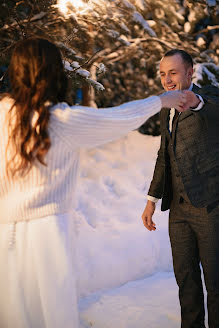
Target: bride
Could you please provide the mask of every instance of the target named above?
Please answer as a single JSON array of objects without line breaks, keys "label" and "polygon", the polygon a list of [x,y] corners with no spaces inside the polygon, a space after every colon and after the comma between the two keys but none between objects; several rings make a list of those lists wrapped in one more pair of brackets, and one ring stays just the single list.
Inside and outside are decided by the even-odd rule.
[{"label": "bride", "polygon": [[73,200],[75,196],[80,149],[94,147],[114,140],[137,128],[163,107],[174,107],[181,112],[189,108],[189,94],[175,91],[166,93],[160,96],[153,96],[146,99],[129,102],[113,108],[96,109],[79,106],[70,107],[66,101],[67,91],[67,79],[64,72],[61,54],[55,45],[47,40],[38,38],[31,38],[17,43],[12,54],[9,70],[11,89],[10,94],[3,94],[0,101],[0,207],[1,211],[0,222],[0,328],[75,328],[79,327],[73,259],[73,246],[70,226],[72,218],[70,214]]}]

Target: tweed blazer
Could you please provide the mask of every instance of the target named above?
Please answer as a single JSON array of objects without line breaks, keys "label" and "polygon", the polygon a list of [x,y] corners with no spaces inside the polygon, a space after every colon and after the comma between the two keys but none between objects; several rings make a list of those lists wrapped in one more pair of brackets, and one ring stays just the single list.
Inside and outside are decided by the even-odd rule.
[{"label": "tweed blazer", "polygon": [[[188,110],[182,113],[179,117],[175,137],[173,141],[176,163],[178,167],[185,190],[191,203],[196,207],[205,207],[219,200],[219,88],[212,86],[207,86],[200,88],[194,84],[192,91],[202,96],[205,103],[201,110],[197,111],[192,110]],[[163,108],[160,113],[161,133],[161,141],[153,176],[148,193],[150,195],[157,198],[162,198],[161,211],[169,209],[173,194],[171,179],[171,171],[170,160],[168,152],[168,129],[170,108]]]}]

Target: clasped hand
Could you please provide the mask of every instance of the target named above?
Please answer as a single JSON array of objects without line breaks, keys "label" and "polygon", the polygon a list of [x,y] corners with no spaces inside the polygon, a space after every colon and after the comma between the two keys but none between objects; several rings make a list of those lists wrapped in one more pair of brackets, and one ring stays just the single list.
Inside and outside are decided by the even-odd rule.
[{"label": "clasped hand", "polygon": [[197,107],[200,102],[199,98],[198,98],[194,92],[186,90],[182,91],[170,91],[163,93],[160,97],[162,103],[162,107],[173,108],[180,112],[183,112],[191,108],[193,108]]}]

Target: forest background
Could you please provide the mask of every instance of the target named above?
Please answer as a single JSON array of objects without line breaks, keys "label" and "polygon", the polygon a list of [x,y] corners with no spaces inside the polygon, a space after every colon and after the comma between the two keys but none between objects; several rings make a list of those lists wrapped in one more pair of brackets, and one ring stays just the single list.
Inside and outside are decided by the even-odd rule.
[{"label": "forest background", "polygon": [[[195,65],[194,82],[199,85],[213,84],[219,87],[219,0],[70,0],[27,0],[23,1],[1,0],[0,11],[0,92],[8,89],[7,74],[7,69],[14,44],[19,40],[35,35],[47,38],[56,43],[62,51],[66,67],[72,86],[69,100],[72,104],[77,103],[90,106],[103,107],[115,106],[128,101],[144,98],[150,95],[162,92],[158,71],[159,61],[165,52],[173,48],[178,48],[186,50],[192,55]],[[140,126],[139,131],[146,134],[159,135],[159,113]]]}]

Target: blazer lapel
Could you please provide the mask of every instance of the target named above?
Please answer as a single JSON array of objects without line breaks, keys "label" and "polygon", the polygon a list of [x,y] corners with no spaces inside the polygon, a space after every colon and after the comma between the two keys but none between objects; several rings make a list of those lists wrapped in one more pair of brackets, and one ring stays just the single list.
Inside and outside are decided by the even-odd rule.
[{"label": "blazer lapel", "polygon": [[170,112],[170,108],[163,108],[163,115],[162,119],[161,126],[164,126],[165,127],[165,131],[166,129],[169,133],[169,124]]},{"label": "blazer lapel", "polygon": [[181,113],[179,116],[179,121],[181,121],[188,117],[195,114],[194,113],[192,110],[186,110],[186,111]]},{"label": "blazer lapel", "polygon": [[195,93],[199,94],[200,89],[197,85],[193,84],[192,92],[193,91]]}]

